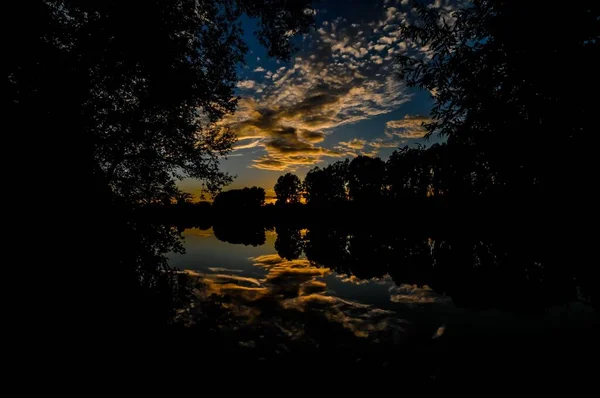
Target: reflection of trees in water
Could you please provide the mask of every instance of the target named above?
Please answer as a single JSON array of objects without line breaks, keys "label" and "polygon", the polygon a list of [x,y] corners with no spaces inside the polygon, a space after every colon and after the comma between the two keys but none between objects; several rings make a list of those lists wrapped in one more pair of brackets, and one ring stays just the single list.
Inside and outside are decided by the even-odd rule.
[{"label": "reflection of trees in water", "polygon": [[147,222],[128,213],[124,215],[115,208],[113,213],[107,213],[97,219],[96,227],[98,238],[96,243],[102,249],[93,254],[93,262],[98,265],[98,276],[104,289],[101,294],[106,303],[107,314],[115,325],[124,328],[131,326],[140,327],[158,327],[166,325],[172,320],[176,310],[182,307],[187,295],[186,287],[178,283],[175,271],[168,265],[167,254],[171,252],[183,252],[181,235],[175,227]]},{"label": "reflection of trees in water", "polygon": [[299,229],[287,226],[281,225],[276,227],[277,238],[275,242],[275,248],[281,258],[292,260],[297,259],[301,254],[303,250],[303,243]]},{"label": "reflection of trees in water", "polygon": [[265,227],[258,223],[227,221],[229,222],[217,223],[213,224],[213,230],[215,235],[219,240],[230,243],[257,246],[263,245],[266,242]]},{"label": "reflection of trees in water", "polygon": [[[562,303],[583,296],[592,297],[596,287],[587,275],[590,267],[581,261],[586,255],[572,249],[578,246],[573,239],[560,238],[536,229],[517,229],[509,234],[492,233],[466,234],[461,232],[429,234],[378,227],[311,226],[303,238],[299,226],[277,225],[275,248],[280,257],[290,260],[297,259],[304,252],[308,260],[318,265],[362,279],[378,278],[388,275],[398,284],[427,285],[439,293],[451,296],[456,304],[467,307],[524,309]],[[265,243],[265,228],[258,223],[248,222],[237,224],[219,224],[214,227],[216,237],[226,242],[259,245]]]},{"label": "reflection of trees in water", "polygon": [[518,308],[535,307],[566,302],[577,298],[578,292],[591,297],[594,287],[585,285],[588,281],[583,272],[590,267],[575,267],[573,263],[575,258],[574,251],[562,245],[551,244],[556,239],[536,231],[527,231],[517,234],[480,236],[460,234],[445,234],[432,237],[417,233],[409,235],[384,229],[371,228],[341,229],[322,227],[314,227],[309,230],[305,244],[305,252],[308,259],[338,272],[352,274],[359,278],[382,277],[388,273],[397,284],[428,285],[439,293],[450,295],[457,304],[469,307],[493,307]]},{"label": "reflection of trees in water", "polygon": [[306,234],[305,253],[308,259],[322,265],[332,265],[331,268],[339,272],[345,273],[349,272],[349,269],[343,269],[347,262],[348,253],[347,250],[347,241],[348,231],[343,228],[338,229],[326,228],[310,228]]}]

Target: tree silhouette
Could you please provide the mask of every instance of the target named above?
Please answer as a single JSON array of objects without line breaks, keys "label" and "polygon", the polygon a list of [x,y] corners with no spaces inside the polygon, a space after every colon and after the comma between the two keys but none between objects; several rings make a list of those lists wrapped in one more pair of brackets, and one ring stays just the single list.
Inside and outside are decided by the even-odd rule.
[{"label": "tree silhouette", "polygon": [[415,199],[424,199],[427,195],[430,189],[430,182],[432,177],[430,160],[426,155],[426,151],[423,147],[411,148],[405,147],[392,153],[386,163],[386,182],[389,188],[389,194],[392,199],[404,199],[408,198]]},{"label": "tree silhouette", "polygon": [[301,182],[299,178],[295,175],[291,173],[287,173],[284,175],[279,177],[274,187],[274,189],[277,199],[277,204],[295,204],[300,203],[301,191]]},{"label": "tree silhouette", "polygon": [[234,94],[238,66],[243,62],[247,48],[239,20],[243,13],[258,20],[257,38],[268,48],[270,55],[288,59],[293,48],[290,34],[306,32],[314,19],[307,0],[291,2],[283,0],[183,0],[140,4],[115,1],[39,1],[32,5],[16,5],[11,15],[26,34],[10,46],[14,52],[8,65],[11,106],[16,118],[22,120],[28,115],[36,114],[35,123],[21,124],[30,131],[59,131],[88,154],[97,186],[109,186],[112,194],[122,201],[139,204],[177,197],[180,192],[174,181],[184,176],[200,180],[209,192],[217,191],[232,178],[218,169],[219,158],[229,151],[234,140],[233,134],[218,127],[216,122],[236,108],[237,98]]},{"label": "tree silhouette", "polygon": [[325,169],[330,177],[332,184],[331,188],[333,200],[337,202],[342,202],[348,200],[348,183],[349,163],[349,159],[344,159],[346,160],[337,161],[326,167]]},{"label": "tree silhouette", "polygon": [[247,188],[224,191],[219,193],[215,198],[213,205],[216,211],[239,212],[245,212],[247,215],[249,210],[250,211],[258,209],[265,204],[265,192],[263,188],[257,187]]},{"label": "tree silhouette", "polygon": [[306,176],[303,183],[304,189],[304,194],[307,204],[313,205],[326,203],[329,199],[327,195],[328,187],[328,180],[326,171],[317,166],[309,171]]},{"label": "tree silhouette", "polygon": [[330,165],[323,169],[316,167],[310,170],[307,174],[304,181],[304,194],[308,204],[317,205],[323,205],[343,202],[347,200],[347,181],[349,162],[347,159],[343,161],[338,161]]},{"label": "tree silhouette", "polygon": [[430,180],[431,194],[437,198],[443,197],[448,195],[451,171],[448,159],[448,146],[445,144],[433,144],[426,152],[427,161],[426,162],[430,169]]},{"label": "tree silhouette", "polygon": [[219,169],[219,159],[229,151],[234,140],[233,134],[217,126],[218,120],[236,109],[235,89],[238,69],[247,51],[241,27],[243,13],[257,21],[257,37],[273,56],[289,59],[294,34],[307,32],[315,13],[308,9],[309,1],[261,0],[192,0],[133,2],[90,0],[86,1],[54,1],[14,2],[8,11],[14,24],[23,34],[9,43],[8,80],[9,109],[16,135],[29,137],[35,143],[42,134],[67,145],[78,158],[69,164],[70,170],[88,170],[92,178],[94,224],[98,237],[93,260],[99,268],[113,270],[112,274],[105,272],[106,291],[110,293],[115,314],[125,314],[123,321],[128,322],[140,307],[161,308],[156,297],[168,297],[171,279],[165,255],[179,239],[176,229],[150,225],[144,220],[135,219],[137,213],[130,208],[153,203],[168,203],[183,196],[175,183],[182,177],[198,179],[211,194],[231,181],[231,177]]},{"label": "tree silhouette", "polygon": [[[538,1],[520,3],[494,0],[478,0],[464,3],[452,13],[417,3],[414,10],[420,18],[401,28],[400,39],[429,48],[429,56],[413,51],[402,53],[398,58],[402,78],[411,86],[419,87],[433,93],[434,105],[432,113],[434,121],[426,126],[429,134],[438,133],[447,136],[452,152],[455,169],[471,180],[471,189],[477,194],[504,193],[517,197],[553,186],[557,188],[575,177],[580,184],[589,178],[584,170],[591,170],[590,155],[580,144],[595,128],[593,101],[588,101],[585,93],[598,90],[598,79],[589,79],[598,67],[597,55],[600,44],[598,33],[600,5],[594,0],[581,1],[571,7],[549,7]],[[561,28],[557,30],[556,21],[561,21]],[[565,76],[559,82],[555,82],[557,76]]]},{"label": "tree silhouette", "polygon": [[385,163],[379,158],[373,158],[366,156],[358,156],[351,161],[349,165],[348,180],[349,194],[351,199],[356,202],[365,203],[372,203],[377,201],[382,198],[384,193],[385,171]]}]

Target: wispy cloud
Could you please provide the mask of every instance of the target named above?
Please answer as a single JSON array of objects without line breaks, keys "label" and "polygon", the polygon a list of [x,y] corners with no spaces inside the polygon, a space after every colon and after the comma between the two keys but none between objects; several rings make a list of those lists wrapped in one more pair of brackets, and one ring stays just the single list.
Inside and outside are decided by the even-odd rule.
[{"label": "wispy cloud", "polygon": [[422,124],[432,121],[429,117],[421,116],[413,116],[407,115],[402,119],[387,121],[383,137],[379,137],[369,141],[367,140],[355,138],[347,142],[341,141],[335,147],[335,149],[349,156],[365,155],[372,156],[377,156],[382,148],[397,148],[403,145],[408,145],[425,136],[427,132]]},{"label": "wispy cloud", "polygon": [[237,83],[237,87],[240,89],[245,90],[251,90],[260,87],[261,85],[256,82],[257,81],[249,80],[242,80]]},{"label": "wispy cloud", "polygon": [[244,149],[254,148],[260,145],[261,144],[261,140],[256,140],[246,144],[242,144],[234,146],[233,149],[234,151]]},{"label": "wispy cloud", "polygon": [[406,115],[402,120],[391,120],[386,123],[386,128],[385,132],[388,137],[392,137],[395,136],[404,139],[414,139],[423,138],[427,132],[423,125],[425,123],[431,122],[431,118],[424,116],[414,116]]},{"label": "wispy cloud", "polygon": [[366,143],[366,141],[362,139],[355,138],[347,142],[340,141],[342,142],[338,143],[342,146],[352,149],[359,150],[363,149]]},{"label": "wispy cloud", "polygon": [[335,147],[335,149],[346,154],[348,156],[355,157],[359,155],[375,155],[373,148],[368,147],[364,149],[368,142],[364,139],[354,138],[349,141],[340,141]]},{"label": "wispy cloud", "polygon": [[[265,72],[263,81],[245,80],[237,84],[243,95],[237,112],[224,120],[223,124],[235,132],[241,142],[234,150],[262,147],[265,152],[253,160],[250,167],[275,171],[294,170],[321,162],[326,157],[341,157],[352,156],[358,151],[373,154],[388,143],[355,139],[336,143],[333,134],[337,127],[354,123],[393,111],[411,98],[403,83],[395,78],[391,54],[407,46],[394,35],[399,23],[407,18],[407,14],[395,7],[383,8],[379,19],[364,23],[351,23],[341,18],[323,22],[319,28],[307,37],[305,49],[289,64]],[[257,67],[254,71],[262,71],[262,67]]]}]

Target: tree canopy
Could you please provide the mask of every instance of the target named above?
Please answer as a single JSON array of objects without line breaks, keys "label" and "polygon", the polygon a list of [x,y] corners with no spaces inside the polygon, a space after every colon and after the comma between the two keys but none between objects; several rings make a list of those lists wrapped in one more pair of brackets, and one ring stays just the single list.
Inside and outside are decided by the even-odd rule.
[{"label": "tree canopy", "polygon": [[278,204],[295,204],[300,203],[301,193],[302,189],[301,184],[299,177],[291,173],[287,173],[279,177],[274,187],[275,194],[276,194]]},{"label": "tree canopy", "polygon": [[409,85],[428,90],[434,99],[433,122],[426,125],[429,134],[438,133],[447,136],[455,156],[452,160],[463,164],[456,168],[465,168],[465,175],[470,174],[474,185],[491,187],[498,192],[525,193],[564,184],[569,178],[576,178],[589,168],[589,156],[582,154],[581,144],[593,131],[594,102],[588,99],[589,92],[596,93],[599,79],[589,79],[597,73],[600,23],[600,4],[593,0],[579,1],[564,7],[553,6],[541,1],[514,2],[501,0],[476,0],[462,3],[452,12],[420,4],[415,5],[417,18],[401,28],[400,37],[422,51],[408,51],[398,56],[400,75]]},{"label": "tree canopy", "polygon": [[322,169],[318,167],[311,169],[307,174],[303,183],[305,198],[308,204],[319,205],[329,203],[339,203],[347,200],[347,175],[349,162],[347,159],[344,161],[338,161]]},{"label": "tree canopy", "polygon": [[384,193],[385,171],[385,163],[379,157],[358,156],[350,162],[348,170],[348,178],[349,196],[354,202],[370,203],[376,202],[383,197]]},{"label": "tree canopy", "polygon": [[422,198],[426,197],[432,178],[430,165],[427,161],[426,150],[422,147],[410,148],[407,146],[392,153],[386,164],[386,183],[389,188],[389,194],[393,199]]},{"label": "tree canopy", "polygon": [[109,187],[114,198],[131,203],[149,203],[180,195],[175,183],[178,178],[189,177],[201,180],[208,192],[216,192],[232,178],[218,169],[219,158],[229,152],[235,135],[218,127],[217,122],[226,114],[234,111],[238,101],[234,91],[237,79],[236,68],[241,64],[248,49],[242,38],[240,17],[245,14],[257,20],[257,37],[268,49],[270,55],[288,59],[293,48],[291,39],[295,33],[306,32],[313,20],[314,13],[308,0],[290,2],[283,0],[199,0],[149,1],[142,4],[112,0],[19,2],[10,13],[23,36],[9,48],[15,53],[8,58],[9,94],[16,117],[35,116],[23,126],[32,131],[52,131],[68,137],[77,150],[84,150],[90,157],[96,187]]},{"label": "tree canopy", "polygon": [[215,209],[235,212],[252,210],[264,205],[265,199],[265,192],[263,188],[257,187],[246,188],[240,189],[236,189],[220,192],[215,198],[213,205]]},{"label": "tree canopy", "polygon": [[[8,92],[12,137],[27,137],[27,148],[35,146],[44,139],[65,144],[64,154],[74,154],[73,161],[56,156],[57,163],[66,162],[69,169],[59,178],[69,180],[76,171],[85,183],[91,177],[92,224],[95,234],[92,261],[102,282],[111,324],[162,324],[174,315],[177,287],[165,253],[183,250],[177,230],[165,225],[155,225],[138,212],[139,204],[166,203],[185,198],[176,185],[177,180],[186,177],[200,180],[206,191],[214,194],[232,179],[219,169],[219,159],[230,151],[235,138],[233,134],[217,125],[223,116],[235,110],[238,99],[235,93],[237,71],[248,50],[241,27],[241,19],[244,14],[257,21],[257,39],[267,47],[270,55],[287,59],[293,49],[292,40],[296,33],[307,32],[315,16],[308,0],[186,0],[133,2],[112,0],[37,0],[7,4],[6,14],[11,20],[11,31],[16,36],[7,41]],[[252,203],[262,204],[265,194],[253,191]]]}]

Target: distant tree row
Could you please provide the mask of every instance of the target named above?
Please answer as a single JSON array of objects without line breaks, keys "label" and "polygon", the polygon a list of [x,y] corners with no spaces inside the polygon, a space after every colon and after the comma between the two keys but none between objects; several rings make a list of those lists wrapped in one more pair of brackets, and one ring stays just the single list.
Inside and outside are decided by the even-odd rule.
[{"label": "distant tree row", "polygon": [[240,211],[259,208],[265,204],[265,189],[257,187],[246,188],[240,189],[235,189],[221,192],[214,198],[213,207],[218,210],[230,210],[235,209],[236,211]]},{"label": "distant tree row", "polygon": [[495,190],[494,177],[482,164],[479,168],[464,159],[471,159],[458,152],[461,147],[442,144],[436,144],[428,148],[422,146],[414,147],[404,147],[394,151],[386,162],[377,157],[359,156],[350,161],[346,159],[324,167],[315,167],[308,172],[303,182],[296,175],[288,173],[279,178],[274,188],[278,205],[300,203],[302,196],[307,204],[320,205],[348,202],[366,204],[380,201],[384,199],[393,201],[412,200],[421,200],[432,197],[441,198],[455,197],[459,198],[474,197],[484,197]]}]

